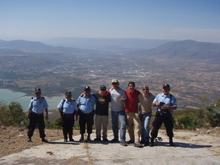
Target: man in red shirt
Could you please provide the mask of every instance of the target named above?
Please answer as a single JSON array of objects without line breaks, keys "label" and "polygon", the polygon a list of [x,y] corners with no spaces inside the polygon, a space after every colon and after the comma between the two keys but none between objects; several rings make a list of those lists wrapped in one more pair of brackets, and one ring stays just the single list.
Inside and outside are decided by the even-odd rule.
[{"label": "man in red shirt", "polygon": [[137,90],[135,88],[135,83],[133,82],[129,82],[128,85],[129,89],[125,90],[125,91],[127,98],[125,112],[126,112],[128,128],[128,132],[130,137],[130,141],[129,139],[128,143],[134,143],[135,148],[136,147],[140,147],[142,146],[140,143],[140,122],[138,110],[138,95],[142,94]]}]

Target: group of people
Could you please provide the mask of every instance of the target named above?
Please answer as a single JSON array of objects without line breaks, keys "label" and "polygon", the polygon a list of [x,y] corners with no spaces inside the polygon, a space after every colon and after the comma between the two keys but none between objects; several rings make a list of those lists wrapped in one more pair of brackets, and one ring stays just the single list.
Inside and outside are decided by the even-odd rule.
[{"label": "group of people", "polygon": [[[66,99],[61,100],[57,107],[58,109],[59,117],[62,122],[64,142],[67,142],[69,136],[69,141],[75,141],[72,137],[74,121],[79,119],[80,132],[81,136],[79,141],[90,142],[91,140],[92,127],[94,124],[94,116],[95,114],[96,137],[93,141],[101,141],[108,142],[107,132],[109,109],[109,104],[111,101],[111,115],[112,127],[114,138],[110,142],[114,143],[120,141],[121,146],[126,146],[129,144],[134,143],[134,147],[149,146],[154,146],[154,141],[157,136],[160,126],[164,123],[169,140],[170,146],[174,146],[173,140],[173,122],[172,113],[177,107],[176,98],[170,94],[170,84],[164,84],[162,88],[162,92],[155,97],[149,91],[149,86],[142,86],[142,93],[135,88],[135,82],[128,82],[128,89],[124,90],[119,87],[119,82],[117,79],[113,79],[111,89],[107,90],[105,85],[100,85],[100,91],[94,94],[92,93],[89,86],[84,86],[84,92],[80,95],[76,101],[72,99],[72,95],[71,91],[66,91],[65,95]],[[41,88],[35,88],[35,97],[31,99],[29,106],[28,116],[30,120],[28,128],[28,142],[31,142],[31,138],[35,129],[38,123],[39,132],[43,142],[47,142],[44,131],[44,109],[46,114],[46,119],[48,119],[48,105],[46,99],[41,96]],[[152,113],[152,106],[157,108],[156,116],[153,122],[153,128],[150,134],[149,125]],[[126,142],[126,131],[127,125],[130,140]],[[84,140],[84,135],[87,127],[87,138]],[[119,123],[120,125],[120,131],[118,131]],[[101,133],[101,127],[102,129],[102,136]]]}]

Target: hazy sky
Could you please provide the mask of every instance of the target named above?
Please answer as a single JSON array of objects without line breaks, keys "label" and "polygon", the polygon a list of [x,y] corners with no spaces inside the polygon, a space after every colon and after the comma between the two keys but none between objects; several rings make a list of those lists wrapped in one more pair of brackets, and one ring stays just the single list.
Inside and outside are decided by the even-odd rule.
[{"label": "hazy sky", "polygon": [[20,39],[40,41],[39,40],[61,37],[80,37],[103,38],[134,38],[157,39],[176,39],[178,40],[191,39],[199,41],[218,42],[220,43],[220,0],[0,0],[0,39],[5,40],[11,40]]}]

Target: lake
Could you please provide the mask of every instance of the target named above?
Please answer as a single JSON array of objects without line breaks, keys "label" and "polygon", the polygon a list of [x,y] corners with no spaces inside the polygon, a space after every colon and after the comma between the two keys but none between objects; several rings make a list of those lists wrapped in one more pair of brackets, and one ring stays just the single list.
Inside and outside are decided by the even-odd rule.
[{"label": "lake", "polygon": [[[12,90],[6,89],[0,89],[0,99],[1,101],[5,101],[7,103],[11,103],[9,102],[14,101],[19,102],[25,111],[28,110],[28,106],[30,102],[30,100],[32,96],[26,96],[26,94],[21,92],[13,92]],[[63,96],[55,96],[51,98],[45,97],[48,103],[49,107],[49,109],[56,109],[57,107],[57,106],[61,100],[65,98],[64,94]]]}]

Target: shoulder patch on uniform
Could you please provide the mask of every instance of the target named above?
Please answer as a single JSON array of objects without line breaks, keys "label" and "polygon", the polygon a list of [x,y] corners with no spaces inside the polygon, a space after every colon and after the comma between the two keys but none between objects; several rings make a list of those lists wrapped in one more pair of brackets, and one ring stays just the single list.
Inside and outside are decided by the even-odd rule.
[{"label": "shoulder patch on uniform", "polygon": [[42,97],[40,97],[44,99],[46,98]]},{"label": "shoulder patch on uniform", "polygon": [[33,97],[30,98],[33,99]]}]

